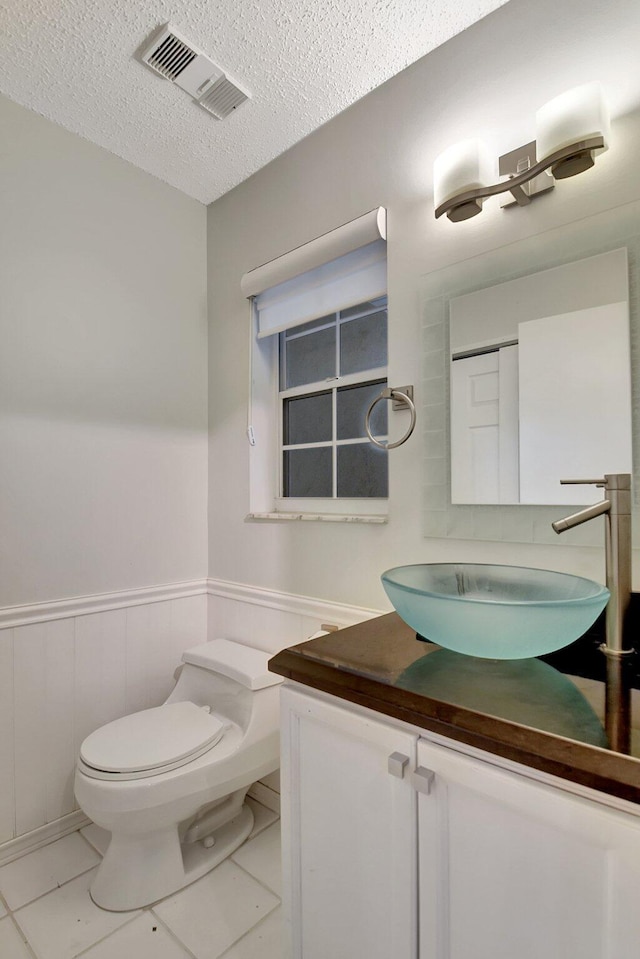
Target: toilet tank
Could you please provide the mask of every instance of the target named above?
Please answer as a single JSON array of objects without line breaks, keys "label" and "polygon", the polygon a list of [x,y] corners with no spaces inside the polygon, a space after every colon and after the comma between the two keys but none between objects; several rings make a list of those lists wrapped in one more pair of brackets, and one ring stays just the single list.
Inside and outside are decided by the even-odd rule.
[{"label": "toilet tank", "polygon": [[182,659],[185,664],[195,665],[227,677],[252,690],[262,689],[282,682],[282,678],[268,671],[268,662],[272,654],[237,642],[219,638],[183,652]]},{"label": "toilet tank", "polygon": [[187,700],[203,706],[208,705],[213,713],[232,720],[245,729],[250,717],[255,696],[278,695],[277,686],[282,682],[282,678],[268,671],[267,663],[272,654],[226,639],[216,639],[185,651],[182,656],[183,664],[175,687],[166,702],[173,702]]}]

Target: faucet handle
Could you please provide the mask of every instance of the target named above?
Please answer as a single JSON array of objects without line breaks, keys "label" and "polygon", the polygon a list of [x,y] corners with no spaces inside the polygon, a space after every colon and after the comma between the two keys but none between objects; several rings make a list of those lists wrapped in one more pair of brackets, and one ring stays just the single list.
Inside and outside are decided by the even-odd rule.
[{"label": "faucet handle", "polygon": [[594,485],[598,487],[606,487],[606,477],[601,479],[560,479],[560,485]]},{"label": "faucet handle", "polygon": [[604,478],[600,479],[562,479],[559,481],[561,485],[593,485],[604,488],[608,491],[619,490],[631,490],[631,473],[616,473],[614,474],[605,474]]}]

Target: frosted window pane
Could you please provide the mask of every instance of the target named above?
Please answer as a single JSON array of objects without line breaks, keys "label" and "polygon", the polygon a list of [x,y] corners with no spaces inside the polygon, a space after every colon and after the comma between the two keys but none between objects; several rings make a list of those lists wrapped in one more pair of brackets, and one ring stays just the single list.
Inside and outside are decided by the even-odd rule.
[{"label": "frosted window pane", "polygon": [[330,441],[332,437],[332,396],[330,391],[284,401],[283,412],[284,417],[283,428],[283,440],[285,445]]},{"label": "frosted window pane", "polygon": [[379,449],[368,443],[337,447],[337,489],[338,497],[388,497],[388,475],[387,452]]},{"label": "frosted window pane", "polygon": [[332,497],[332,447],[327,447],[310,449],[283,451],[283,496],[288,497]]},{"label": "frosted window pane", "polygon": [[336,375],[336,364],[335,327],[323,330],[286,341],[286,368],[284,388],[290,388],[310,383],[317,382]]},{"label": "frosted window pane", "polygon": [[[386,386],[386,380],[355,387],[339,389],[337,393],[337,439],[344,439],[356,438],[365,436],[365,418],[367,410],[372,402]],[[374,408],[371,418],[371,430],[375,436],[385,436],[387,432],[387,401],[381,400]]]},{"label": "frosted window pane", "polygon": [[341,324],[340,338],[340,371],[342,375],[385,366],[387,362],[387,315],[386,310]]}]

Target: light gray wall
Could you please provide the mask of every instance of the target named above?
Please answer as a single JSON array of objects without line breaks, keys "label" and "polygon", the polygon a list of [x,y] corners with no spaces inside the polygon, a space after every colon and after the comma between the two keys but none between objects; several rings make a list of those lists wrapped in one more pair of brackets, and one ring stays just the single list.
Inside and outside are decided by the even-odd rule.
[{"label": "light gray wall", "polygon": [[207,523],[206,208],[118,158],[1,97],[0,218],[0,607],[193,579],[206,576]]},{"label": "light gray wall", "polygon": [[[633,167],[640,142],[640,118],[630,110],[640,99],[627,79],[637,59],[631,38],[640,26],[637,4],[619,0],[604,8],[569,0],[563,5],[544,0],[535,4],[515,0],[393,79],[209,207],[208,232],[210,343],[210,576],[370,607],[388,607],[378,580],[382,570],[398,563],[464,559],[566,569],[600,578],[603,574],[603,550],[571,546],[569,536],[555,544],[512,544],[423,538],[425,438],[421,424],[410,441],[390,455],[390,514],[387,526],[358,526],[336,523],[245,523],[249,505],[249,451],[245,435],[249,336],[248,309],[239,288],[241,274],[381,204],[388,209],[388,259],[390,384],[416,383],[420,424],[427,413],[421,405],[423,293],[427,274],[536,236],[543,245],[545,232],[640,198],[640,180]],[[553,95],[594,78],[602,80],[615,112],[613,146],[587,175],[565,182],[526,209],[501,210],[496,200],[487,203],[481,216],[460,225],[433,218],[431,172],[433,159],[444,147],[466,136],[484,135],[496,156],[534,137],[534,110]]]}]

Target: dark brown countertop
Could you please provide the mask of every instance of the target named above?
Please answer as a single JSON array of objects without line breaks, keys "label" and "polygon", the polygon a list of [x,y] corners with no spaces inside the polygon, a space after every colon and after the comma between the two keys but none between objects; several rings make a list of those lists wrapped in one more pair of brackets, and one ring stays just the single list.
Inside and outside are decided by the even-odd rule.
[{"label": "dark brown countertop", "polygon": [[415,634],[394,612],[281,651],[269,663],[270,670],[299,683],[491,753],[636,803],[640,803],[640,741],[623,734],[615,750],[609,744],[621,726],[631,727],[632,706],[640,680],[637,655],[628,658],[623,665],[606,666],[608,659],[598,649],[602,624],[561,652],[538,659],[498,661],[462,656],[417,639]]}]

